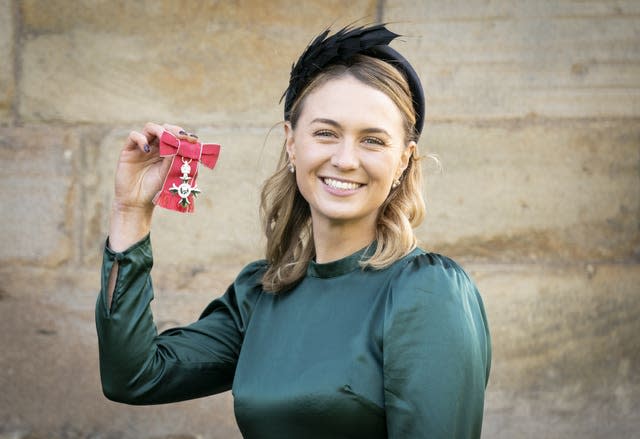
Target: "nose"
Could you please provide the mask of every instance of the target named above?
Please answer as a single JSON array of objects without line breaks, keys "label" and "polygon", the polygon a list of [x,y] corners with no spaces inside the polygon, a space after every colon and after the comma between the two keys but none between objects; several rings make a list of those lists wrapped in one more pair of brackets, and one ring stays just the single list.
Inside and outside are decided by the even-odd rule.
[{"label": "nose", "polygon": [[359,162],[356,142],[351,139],[345,138],[337,144],[331,158],[331,164],[336,167],[342,170],[348,170],[355,169],[359,166]]}]

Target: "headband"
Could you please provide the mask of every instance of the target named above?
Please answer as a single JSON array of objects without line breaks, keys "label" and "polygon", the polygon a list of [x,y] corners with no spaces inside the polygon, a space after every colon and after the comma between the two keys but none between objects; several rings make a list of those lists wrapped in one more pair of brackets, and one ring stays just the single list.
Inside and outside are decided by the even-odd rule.
[{"label": "headband", "polygon": [[330,65],[346,64],[356,55],[361,54],[382,60],[392,65],[406,78],[411,92],[413,105],[416,116],[415,130],[419,137],[424,125],[425,103],[424,94],[420,80],[416,72],[407,60],[388,45],[394,39],[399,36],[385,28],[383,24],[368,27],[344,28],[329,37],[330,29],[326,30],[315,38],[292,67],[289,84],[281,99],[285,98],[284,111],[284,119],[289,121],[291,109],[297,97],[318,73]]}]

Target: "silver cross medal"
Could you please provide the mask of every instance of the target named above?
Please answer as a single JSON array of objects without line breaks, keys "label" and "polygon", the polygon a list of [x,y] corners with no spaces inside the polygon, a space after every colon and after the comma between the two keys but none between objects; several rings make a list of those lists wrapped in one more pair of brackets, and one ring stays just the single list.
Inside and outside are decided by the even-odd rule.
[{"label": "silver cross medal", "polygon": [[178,203],[181,207],[186,208],[191,202],[187,199],[192,193],[195,199],[201,191],[198,189],[197,184],[195,186],[191,186],[188,182],[192,178],[188,176],[191,171],[191,168],[189,164],[191,162],[191,158],[187,162],[183,156],[182,161],[183,163],[180,169],[182,175],[180,178],[183,182],[177,187],[174,182],[172,186],[169,190],[172,193],[177,193],[181,198]]}]

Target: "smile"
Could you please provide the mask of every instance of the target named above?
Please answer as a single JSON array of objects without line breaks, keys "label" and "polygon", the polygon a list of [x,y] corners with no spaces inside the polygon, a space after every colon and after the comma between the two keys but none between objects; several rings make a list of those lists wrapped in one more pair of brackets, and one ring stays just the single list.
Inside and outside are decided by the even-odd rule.
[{"label": "smile", "polygon": [[334,189],[341,190],[353,190],[357,189],[362,186],[362,184],[351,182],[343,181],[331,178],[325,178],[327,177],[321,179],[326,185]]}]

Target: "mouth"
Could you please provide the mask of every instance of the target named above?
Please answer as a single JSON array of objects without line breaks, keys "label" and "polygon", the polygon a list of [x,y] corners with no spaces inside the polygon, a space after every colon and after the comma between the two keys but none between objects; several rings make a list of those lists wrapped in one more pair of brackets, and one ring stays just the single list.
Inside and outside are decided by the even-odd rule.
[{"label": "mouth", "polygon": [[326,177],[321,177],[322,182],[326,185],[335,190],[349,191],[356,190],[364,185],[359,183],[353,182],[340,180],[332,178]]}]

